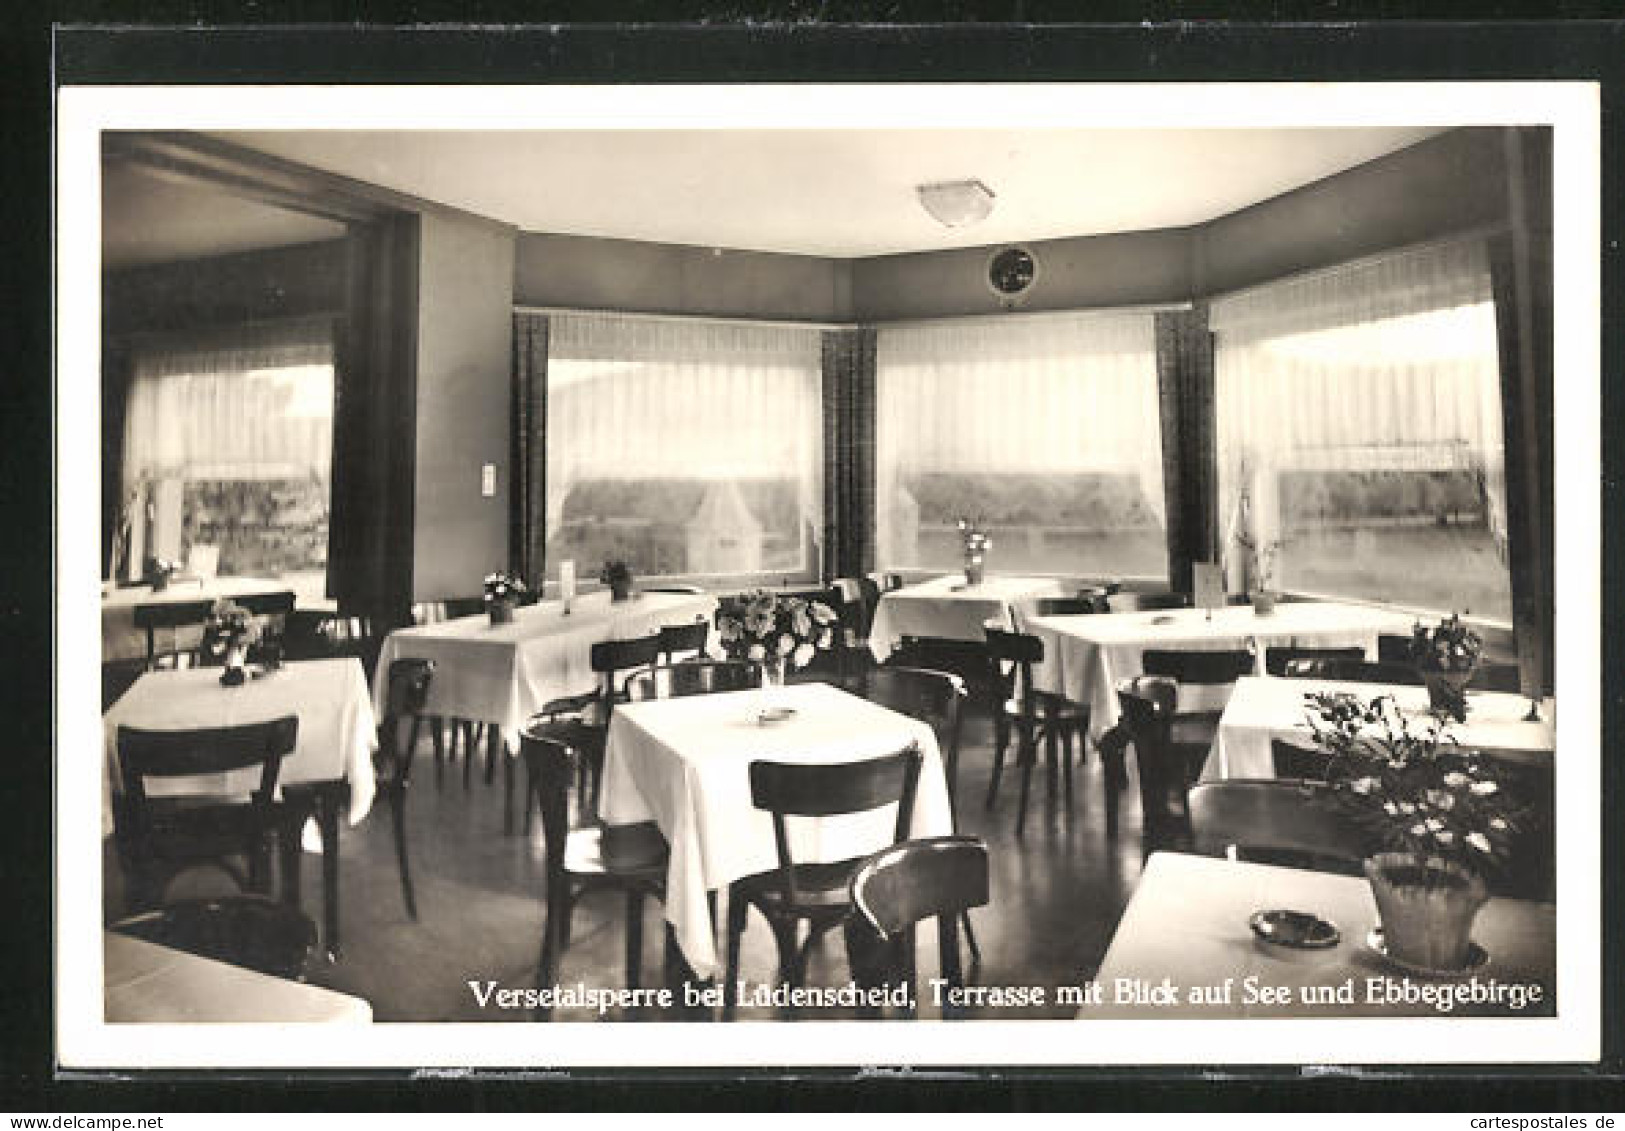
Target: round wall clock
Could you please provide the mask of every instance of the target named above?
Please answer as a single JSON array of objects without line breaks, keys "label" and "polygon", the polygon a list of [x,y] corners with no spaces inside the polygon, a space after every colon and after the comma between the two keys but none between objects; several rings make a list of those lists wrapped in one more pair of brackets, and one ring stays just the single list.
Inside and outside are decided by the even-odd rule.
[{"label": "round wall clock", "polygon": [[1002,296],[1008,297],[1020,294],[1031,286],[1036,276],[1036,260],[1025,248],[1011,247],[995,253],[989,262],[988,273],[989,282],[994,291]]}]

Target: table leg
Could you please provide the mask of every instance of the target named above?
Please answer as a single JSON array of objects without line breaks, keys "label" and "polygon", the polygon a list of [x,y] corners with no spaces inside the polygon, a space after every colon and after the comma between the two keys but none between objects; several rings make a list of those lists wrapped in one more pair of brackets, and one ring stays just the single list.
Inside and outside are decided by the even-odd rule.
[{"label": "table leg", "polygon": [[[663,985],[672,992],[674,1002],[673,1013],[678,1020],[714,1020],[714,1014],[706,1006],[688,1006],[685,988],[691,985],[703,995],[706,989],[714,991],[716,978],[700,979],[686,960],[677,941],[674,928],[668,921],[665,925],[665,941],[663,959]],[[707,902],[714,935],[718,916],[718,892],[712,891],[707,894]]]},{"label": "table leg", "polygon": [[[515,830],[514,815],[515,767],[516,755],[501,735],[498,726],[491,724],[492,743],[500,743],[500,751],[493,750],[493,756],[501,756],[503,763],[504,785],[504,835],[513,835]],[[529,800],[527,795],[527,810]]]},{"label": "table leg", "polygon": [[339,836],[340,816],[348,796],[348,783],[338,783],[318,789],[315,794],[316,817],[322,840],[323,904],[323,936],[329,960],[337,961],[341,955],[339,917]]}]

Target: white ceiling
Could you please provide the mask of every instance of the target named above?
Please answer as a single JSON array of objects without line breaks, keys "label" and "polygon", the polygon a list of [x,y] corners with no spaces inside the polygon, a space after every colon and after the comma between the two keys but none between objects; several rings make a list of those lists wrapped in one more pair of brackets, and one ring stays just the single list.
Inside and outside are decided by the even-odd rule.
[{"label": "white ceiling", "polygon": [[[1189,225],[1215,218],[1414,143],[1441,130],[1432,128],[1330,128],[1322,129],[1092,130],[1024,129],[427,131],[229,131],[215,135],[274,155],[500,220],[523,230],[835,257],[857,257]],[[978,178],[997,195],[991,217],[976,226],[950,230],[928,217],[915,198],[917,184]]]}]

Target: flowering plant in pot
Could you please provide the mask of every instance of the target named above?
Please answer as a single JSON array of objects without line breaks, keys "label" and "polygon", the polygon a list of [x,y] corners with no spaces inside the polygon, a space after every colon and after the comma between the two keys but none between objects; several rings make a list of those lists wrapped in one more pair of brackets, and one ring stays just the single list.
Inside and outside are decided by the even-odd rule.
[{"label": "flowering plant in pot", "polygon": [[983,527],[980,520],[962,517],[956,520],[961,539],[966,579],[968,585],[979,585],[984,578],[985,556],[992,547],[991,537]]},{"label": "flowering plant in pot", "polygon": [[237,686],[246,682],[246,665],[248,649],[260,639],[260,624],[250,611],[228,599],[223,598],[215,602],[204,625],[202,644],[203,651],[212,660],[219,659],[225,666],[219,681],[225,686]]},{"label": "flowering plant in pot", "polygon": [[1461,970],[1468,963],[1473,919],[1487,898],[1486,878],[1506,862],[1519,817],[1518,809],[1480,753],[1459,747],[1440,714],[1406,717],[1390,694],[1366,700],[1346,692],[1306,694],[1307,719],[1318,746],[1329,755],[1327,774],[1331,797],[1381,848],[1364,863],[1382,924],[1384,949],[1392,959],[1417,967],[1442,971]]},{"label": "flowering plant in pot", "polygon": [[600,573],[599,582],[610,588],[612,601],[624,601],[630,597],[633,583],[633,574],[624,561],[616,560],[608,560],[604,565]]},{"label": "flowering plant in pot", "polygon": [[1458,722],[1465,721],[1467,710],[1465,688],[1477,667],[1483,652],[1482,637],[1462,622],[1458,614],[1453,613],[1431,629],[1416,623],[1408,652],[1428,689],[1431,706],[1435,712],[1454,718]]},{"label": "flowering plant in pot", "polygon": [[809,664],[818,651],[829,648],[833,642],[838,617],[834,610],[822,601],[794,596],[780,596],[759,589],[721,603],[716,618],[720,642],[729,659],[750,661],[762,664],[765,682],[770,685],[782,684],[786,666],[799,669]]},{"label": "flowering plant in pot", "polygon": [[522,578],[504,571],[495,571],[485,577],[483,585],[485,602],[492,625],[512,623],[515,608],[528,593],[528,588]]}]

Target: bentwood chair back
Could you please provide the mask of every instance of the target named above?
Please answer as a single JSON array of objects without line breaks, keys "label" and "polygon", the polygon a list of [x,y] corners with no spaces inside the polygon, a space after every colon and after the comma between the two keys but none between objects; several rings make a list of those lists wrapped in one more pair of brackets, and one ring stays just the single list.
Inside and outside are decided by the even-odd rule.
[{"label": "bentwood chair back", "polygon": [[[1255,656],[1247,650],[1207,651],[1167,649],[1148,649],[1142,655],[1142,669],[1145,675],[1167,677],[1176,681],[1184,697],[1171,723],[1170,742],[1185,749],[1192,758],[1205,754],[1214,741],[1223,707],[1236,680],[1255,671]],[[1199,700],[1196,706],[1191,706],[1191,699]]]},{"label": "bentwood chair back", "polygon": [[[264,893],[269,883],[269,862],[276,830],[277,785],[282,759],[296,747],[298,717],[287,716],[269,721],[232,727],[156,731],[120,726],[115,740],[123,789],[115,811],[119,849],[129,873],[132,911],[161,904],[169,881],[182,870],[211,865],[229,874],[243,889]],[[171,779],[208,776],[252,768],[259,769],[259,784],[246,802],[235,798],[149,797],[145,786],[148,778]],[[239,871],[231,861],[236,855],[246,858],[246,871]]]},{"label": "bentwood chair back", "polygon": [[1009,736],[1013,730],[1017,739],[1017,764],[1022,772],[1015,831],[1019,837],[1024,831],[1031,777],[1041,743],[1049,764],[1047,780],[1050,800],[1055,800],[1057,769],[1069,799],[1072,791],[1072,764],[1070,741],[1063,757],[1060,747],[1062,737],[1080,733],[1087,725],[1087,710],[1057,697],[1039,694],[1034,684],[1034,665],[1045,660],[1044,641],[1038,636],[990,627],[984,629],[993,673],[1002,680],[1000,708],[995,715],[995,756],[986,803],[989,809],[995,804]]},{"label": "bentwood chair back", "polygon": [[[958,944],[958,926],[970,909],[987,905],[989,898],[989,865],[987,845],[978,837],[950,836],[906,841],[873,854],[858,865],[850,883],[850,899],[857,913],[847,924],[846,938],[855,982],[870,987],[904,981],[912,990],[916,984],[915,925],[933,917],[937,922],[941,977],[954,989],[964,984]],[[946,1008],[944,1018],[955,1016],[951,1006]]]},{"label": "bentwood chair back", "polygon": [[1326,782],[1332,757],[1322,749],[1301,746],[1285,740],[1273,739],[1271,743],[1272,759],[1275,777],[1282,780],[1312,782]]},{"label": "bentwood chair back", "polygon": [[[625,896],[625,976],[627,987],[636,987],[640,981],[643,905],[645,898],[663,896],[668,850],[664,839],[652,824],[622,827],[618,832],[626,835],[611,838],[611,830],[598,825],[572,829],[569,820],[569,795],[572,781],[578,774],[579,752],[532,724],[521,731],[521,756],[527,765],[526,826],[533,805],[539,809],[544,839],[546,921],[544,925],[537,984],[549,988],[557,982],[558,963],[570,944],[573,910],[578,899],[589,890],[616,889]],[[544,1006],[537,1013],[545,1019],[552,1011]]]},{"label": "bentwood chair back", "polygon": [[1029,616],[1049,616],[1093,614],[1100,611],[1100,604],[1095,598],[1087,596],[1075,597],[1041,597],[1032,599],[1028,604]]},{"label": "bentwood chair back", "polygon": [[695,622],[662,626],[657,633],[659,645],[659,658],[662,663],[671,664],[680,659],[705,659],[710,626],[707,621],[701,620]]},{"label": "bentwood chair back", "polygon": [[755,688],[761,685],[761,665],[747,661],[731,661],[692,660],[669,664],[661,664],[633,674],[626,683],[626,696],[629,701],[635,702]]},{"label": "bentwood chair back", "polygon": [[1186,594],[1168,592],[1158,593],[1115,592],[1106,597],[1109,611],[1113,613],[1170,610],[1190,607],[1190,598]]},{"label": "bentwood chair back", "polygon": [[[156,602],[136,605],[133,612],[134,624],[145,631],[148,670],[163,667],[181,667],[183,660],[194,667],[198,661],[198,641],[183,647],[180,643],[180,630],[195,628],[201,631],[213,608],[213,599],[183,602]],[[167,647],[159,648],[158,633],[166,629],[169,635]]]},{"label": "bentwood chair back", "polygon": [[1421,686],[1423,681],[1417,669],[1412,664],[1390,661],[1371,661],[1360,659],[1325,658],[1296,660],[1286,664],[1282,674],[1294,678],[1307,678],[1346,682],[1376,683],[1409,686]]},{"label": "bentwood chair back", "polygon": [[1207,754],[1204,748],[1198,757],[1190,748],[1174,743],[1171,733],[1179,696],[1178,681],[1161,676],[1142,676],[1120,682],[1117,687],[1123,727],[1134,748],[1142,811],[1143,847],[1146,855],[1161,849],[1183,850],[1190,842],[1188,790],[1200,771],[1200,758]]},{"label": "bentwood chair back", "polygon": [[1279,677],[1285,676],[1288,665],[1294,661],[1311,660],[1364,660],[1364,649],[1358,646],[1346,647],[1295,647],[1277,646],[1265,648],[1265,670],[1267,675]]},{"label": "bentwood chair back", "polygon": [[[892,754],[856,762],[838,764],[754,762],[748,767],[753,806],[772,815],[778,867],[734,882],[729,891],[726,986],[737,983],[740,945],[750,907],[755,907],[769,922],[777,942],[780,978],[794,988],[803,984],[808,953],[821,935],[844,922],[851,912],[849,882],[862,857],[833,862],[797,862],[791,855],[788,818],[815,818],[860,813],[896,805],[893,844],[907,838],[922,760],[919,748],[913,744]],[[808,939],[799,948],[795,939],[801,922],[808,923]],[[724,1015],[731,1019],[733,1008],[731,994]]]},{"label": "bentwood chair back", "polygon": [[1362,874],[1362,862],[1370,847],[1360,829],[1337,807],[1330,788],[1321,782],[1234,779],[1199,783],[1189,790],[1189,810],[1195,851],[1240,860],[1358,876]]},{"label": "bentwood chair back", "polygon": [[418,916],[409,863],[405,807],[413,762],[435,666],[433,660],[410,658],[391,661],[387,675],[385,717],[379,722],[378,745],[374,755],[375,775],[378,793],[388,801],[403,898],[408,915],[415,920]]},{"label": "bentwood chair back", "polygon": [[872,701],[931,726],[943,755],[951,806],[955,804],[963,709],[967,696],[964,679],[952,673],[928,669],[887,665],[869,673],[866,683],[866,697]]},{"label": "bentwood chair back", "polygon": [[109,930],[174,949],[253,970],[269,976],[297,981],[305,980],[306,964],[318,938],[315,923],[295,905],[254,895],[238,895],[175,901],[157,909],[133,915],[112,925]]}]

